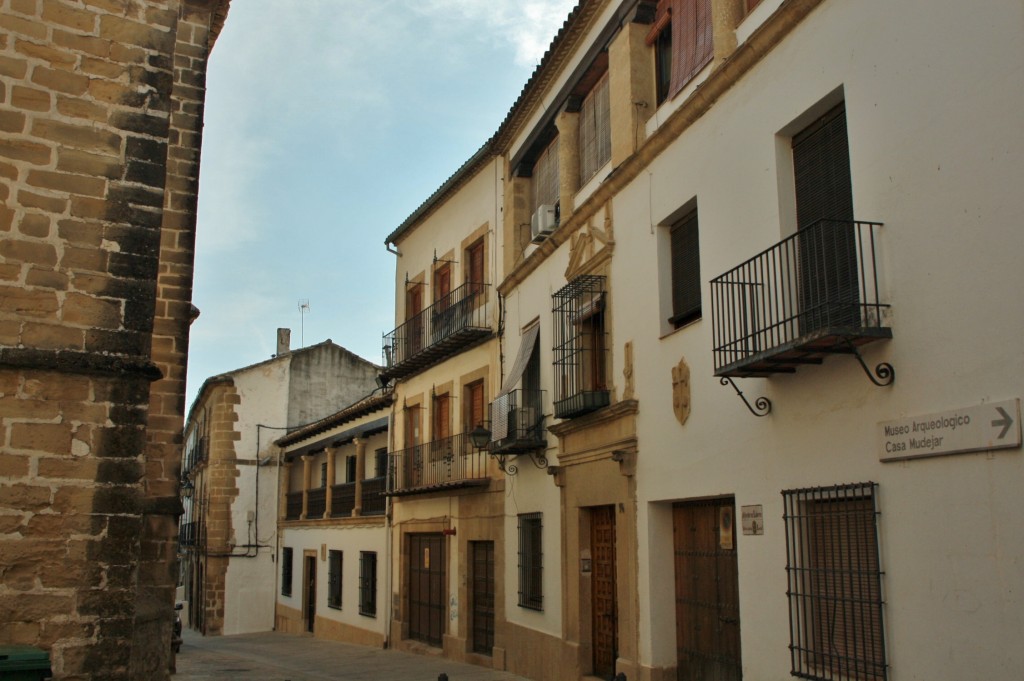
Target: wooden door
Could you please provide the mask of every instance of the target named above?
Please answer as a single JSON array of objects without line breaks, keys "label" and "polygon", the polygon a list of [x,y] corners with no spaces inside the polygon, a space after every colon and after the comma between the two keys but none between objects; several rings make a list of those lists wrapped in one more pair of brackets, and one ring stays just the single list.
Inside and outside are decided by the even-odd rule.
[{"label": "wooden door", "polygon": [[306,632],[314,633],[316,610],[316,556],[310,555],[305,556],[304,585],[305,622]]},{"label": "wooden door", "polygon": [[401,359],[408,359],[420,352],[424,346],[424,339],[425,327],[422,314],[423,306],[422,284],[417,284],[407,291],[405,338],[404,355]]},{"label": "wooden door", "polygon": [[590,509],[592,570],[591,582],[593,665],[593,674],[610,680],[615,675],[615,661],[617,654],[617,620],[615,542],[615,506],[603,506]]},{"label": "wooden door", "polygon": [[734,518],[734,503],[732,499],[718,499],[674,505],[673,522],[675,560],[675,590],[678,664],[677,681],[742,681],[738,592],[737,553],[735,547]]},{"label": "wooden door", "polygon": [[444,537],[440,534],[409,534],[408,539],[409,552],[408,556],[409,584],[408,596],[409,626],[409,637],[435,646],[441,647],[446,614]]},{"label": "wooden door", "polygon": [[495,617],[494,541],[474,541],[470,543],[471,579],[472,586],[471,593],[471,627],[472,651],[491,656],[494,643]]}]

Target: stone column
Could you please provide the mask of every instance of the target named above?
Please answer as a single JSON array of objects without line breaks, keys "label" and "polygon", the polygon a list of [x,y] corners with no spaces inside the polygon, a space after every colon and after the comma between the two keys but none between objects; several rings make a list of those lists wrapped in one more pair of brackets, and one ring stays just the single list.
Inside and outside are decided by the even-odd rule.
[{"label": "stone column", "polygon": [[365,458],[366,440],[357,437],[353,441],[356,447],[356,465],[355,488],[355,502],[352,516],[355,517],[362,515],[363,483],[365,475]]},{"label": "stone column", "polygon": [[327,519],[331,517],[332,506],[333,502],[333,487],[335,479],[336,455],[336,449],[332,447],[326,448],[327,464],[327,483],[325,495],[326,501],[323,518]]},{"label": "stone column", "polygon": [[570,97],[565,108],[556,118],[556,126],[558,130],[560,223],[565,223],[571,216],[574,211],[575,196],[579,189],[579,111],[582,101],[579,97]]},{"label": "stone column", "polygon": [[713,31],[713,40],[714,52],[713,63],[716,68],[735,51],[737,44],[735,33],[735,28],[743,16],[743,0],[711,0]]},{"label": "stone column", "polygon": [[280,467],[280,483],[279,506],[279,521],[283,521],[287,519],[287,504],[290,487],[291,469],[291,464],[285,459]]},{"label": "stone column", "polygon": [[645,43],[646,35],[650,29],[650,23],[638,23],[642,19],[637,17],[620,31],[609,46],[609,89],[614,94],[610,102],[611,159],[613,167],[617,167],[637,150],[645,138],[645,124],[654,111],[656,98],[654,72],[651,66],[650,48]]},{"label": "stone column", "polygon": [[307,519],[308,509],[309,492],[311,485],[313,454],[302,455],[303,467],[302,510],[300,517],[301,521]]}]

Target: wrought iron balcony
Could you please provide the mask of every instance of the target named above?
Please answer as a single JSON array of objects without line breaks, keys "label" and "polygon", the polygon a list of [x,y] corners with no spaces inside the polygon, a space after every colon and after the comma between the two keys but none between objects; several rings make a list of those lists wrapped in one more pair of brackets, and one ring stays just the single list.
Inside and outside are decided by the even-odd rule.
[{"label": "wrought iron balcony", "polygon": [[356,499],[356,487],[355,482],[350,482],[332,485],[332,490],[331,509],[330,513],[331,517],[350,517],[355,507]]},{"label": "wrought iron balcony", "polygon": [[394,452],[389,455],[388,496],[398,496],[425,493],[437,490],[462,487],[483,486],[489,485],[488,456],[487,450],[478,450],[472,445],[468,432]]},{"label": "wrought iron balcony", "polygon": [[306,517],[309,519],[323,518],[326,510],[326,487],[321,487],[308,490],[307,507]]},{"label": "wrought iron balcony", "polygon": [[490,452],[494,454],[518,454],[546,448],[543,407],[543,391],[529,391],[517,388],[498,398],[490,404],[490,416],[491,438]]},{"label": "wrought iron balcony", "polygon": [[390,380],[411,375],[442,361],[489,338],[493,333],[488,319],[486,302],[488,285],[480,283],[467,283],[452,291],[389,333],[384,335],[383,350],[384,368],[381,374],[382,379]]},{"label": "wrought iron balcony", "polygon": [[890,306],[880,299],[875,236],[882,223],[822,220],[800,231],[711,281],[715,375],[722,377],[762,377],[777,373],[793,373],[801,365],[820,364],[828,354],[845,353],[858,354],[857,347],[876,340],[892,337],[891,329],[884,326],[883,311]]},{"label": "wrought iron balcony", "polygon": [[386,477],[364,479],[362,487],[362,515],[383,515],[386,510]]},{"label": "wrought iron balcony", "polygon": [[288,492],[286,498],[286,520],[297,520],[301,518],[303,503],[303,492],[299,491],[300,492]]},{"label": "wrought iron balcony", "polygon": [[191,547],[196,545],[197,537],[198,523],[194,521],[181,524],[179,531],[179,546],[184,547]]}]

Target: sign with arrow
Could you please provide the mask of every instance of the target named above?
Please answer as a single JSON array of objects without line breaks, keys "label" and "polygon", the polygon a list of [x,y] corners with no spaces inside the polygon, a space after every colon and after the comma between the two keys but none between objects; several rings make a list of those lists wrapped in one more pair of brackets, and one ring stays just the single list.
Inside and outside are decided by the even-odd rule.
[{"label": "sign with arrow", "polygon": [[1020,398],[989,403],[943,412],[903,418],[879,423],[877,434],[880,460],[884,462],[969,452],[1021,447]]}]

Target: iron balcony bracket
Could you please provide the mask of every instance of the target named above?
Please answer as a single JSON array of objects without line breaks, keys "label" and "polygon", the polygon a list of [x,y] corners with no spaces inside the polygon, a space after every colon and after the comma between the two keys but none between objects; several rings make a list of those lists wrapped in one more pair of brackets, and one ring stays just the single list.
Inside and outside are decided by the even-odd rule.
[{"label": "iron balcony bracket", "polygon": [[869,380],[877,386],[882,387],[892,385],[895,379],[895,371],[892,365],[886,362],[879,363],[872,372],[864,360],[856,345],[851,342],[849,338],[844,338],[843,341],[850,354],[853,354],[863,369]]},{"label": "iron balcony bracket", "polygon": [[[515,476],[518,472],[518,468],[512,460],[519,457],[521,454],[501,455],[491,454],[497,461],[499,467],[507,476]],[[548,462],[544,454],[539,452],[528,452],[527,455],[535,466],[539,469],[544,469],[548,467]]]},{"label": "iron balcony bracket", "polygon": [[743,394],[731,377],[726,376],[720,379],[721,385],[731,385],[751,413],[758,417],[763,417],[768,415],[772,409],[772,403],[768,398],[761,396],[756,399],[753,407]]}]

